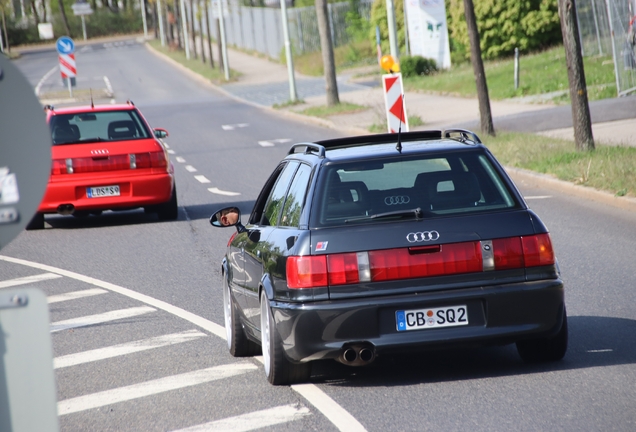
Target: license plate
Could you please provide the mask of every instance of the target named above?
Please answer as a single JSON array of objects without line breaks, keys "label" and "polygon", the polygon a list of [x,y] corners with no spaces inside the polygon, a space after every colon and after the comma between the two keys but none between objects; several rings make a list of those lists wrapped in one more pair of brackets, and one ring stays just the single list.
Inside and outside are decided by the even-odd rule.
[{"label": "license plate", "polygon": [[431,308],[415,310],[404,310],[396,311],[396,322],[398,331],[403,331],[444,327],[468,325],[468,321],[467,306],[464,305],[460,306],[455,306],[436,308]]},{"label": "license plate", "polygon": [[94,187],[87,188],[87,194],[88,198],[110,197],[111,196],[120,196],[120,188],[117,184],[112,186]]}]

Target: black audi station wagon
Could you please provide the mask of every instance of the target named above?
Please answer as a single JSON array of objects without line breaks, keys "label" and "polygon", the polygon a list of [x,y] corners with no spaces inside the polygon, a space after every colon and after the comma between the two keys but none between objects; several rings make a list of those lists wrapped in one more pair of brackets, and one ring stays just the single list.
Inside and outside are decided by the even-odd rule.
[{"label": "black audi station wagon", "polygon": [[461,129],[352,137],[293,145],[265,184],[245,225],[241,221],[238,207],[221,208],[209,219],[213,226],[236,226],[222,264],[225,323],[229,350],[233,356],[249,356],[262,351],[267,379],[273,384],[288,384],[309,380],[313,360],[332,359],[351,366],[364,366],[383,354],[464,345],[515,344],[523,361],[560,361],[567,349],[567,321],[563,287],[547,227],[530,209],[502,167],[474,133]]}]

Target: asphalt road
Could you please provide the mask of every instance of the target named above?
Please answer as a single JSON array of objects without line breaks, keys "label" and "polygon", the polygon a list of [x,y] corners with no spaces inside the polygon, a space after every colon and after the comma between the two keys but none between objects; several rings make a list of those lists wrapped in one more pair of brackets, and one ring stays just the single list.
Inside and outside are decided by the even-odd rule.
[{"label": "asphalt road", "polygon": [[[56,329],[71,325],[68,320],[79,318],[84,325],[52,333],[58,391],[61,431],[169,431],[219,421],[232,422],[231,430],[251,423],[268,430],[503,430],[609,430],[636,430],[636,293],[632,250],[636,250],[636,215],[555,192],[520,186],[530,205],[549,226],[564,278],[570,328],[570,348],[564,360],[556,364],[528,366],[520,361],[513,346],[437,352],[379,359],[370,367],[353,369],[331,362],[316,363],[309,392],[306,387],[270,387],[257,359],[236,359],[228,355],[224,339],[219,264],[232,229],[213,229],[206,220],[216,209],[233,202],[247,214],[268,174],[286,153],[290,143],[337,136],[337,132],[287,120],[272,113],[235,102],[192,81],[135,42],[116,46],[97,45],[77,56],[78,72],[98,83],[107,75],[118,101],[133,99],[154,127],[167,127],[176,171],[180,209],[178,221],[162,222],[140,211],[109,213],[97,218],[48,217],[45,231],[21,233],[0,255],[28,261],[19,263],[0,258],[0,282],[33,275],[49,275],[32,284],[51,296],[77,291],[94,295],[50,304],[51,321]],[[26,54],[16,62],[35,87],[57,61],[55,52]],[[157,336],[171,341],[155,348],[96,360],[95,350],[136,341],[156,340]],[[271,410],[258,417],[255,412],[273,409],[281,421],[273,426]],[[56,89],[56,76],[40,88]],[[93,361],[81,361],[83,352],[93,352]]]}]

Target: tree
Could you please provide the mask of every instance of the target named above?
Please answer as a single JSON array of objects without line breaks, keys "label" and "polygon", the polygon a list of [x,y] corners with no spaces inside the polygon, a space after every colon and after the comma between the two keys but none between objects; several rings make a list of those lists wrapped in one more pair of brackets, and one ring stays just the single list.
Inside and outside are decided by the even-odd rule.
[{"label": "tree", "polygon": [[337,84],[332,40],[329,25],[329,20],[327,0],[315,0],[317,16],[317,21],[319,32],[323,62],[324,73],[326,82],[327,106],[333,106],[339,104],[339,100]]},{"label": "tree", "polygon": [[477,27],[473,4],[472,0],[464,0],[465,15],[467,24],[470,44],[471,60],[474,72],[479,105],[481,132],[489,135],[494,136],[495,132],[493,124],[486,79],[481,52],[479,37],[479,33]]},{"label": "tree", "polygon": [[558,6],[566,58],[574,132],[575,146],[578,151],[591,151],[595,149],[592,132],[583,61],[582,59],[575,0],[558,0]]},{"label": "tree", "polygon": [[64,6],[63,0],[58,0],[58,2],[61,14],[63,21],[65,27],[66,33],[69,37],[72,37],[72,35],[69,24],[66,14]]},{"label": "tree", "polygon": [[[6,21],[6,10],[10,4],[10,0],[0,0],[0,10],[2,21],[2,29],[4,34],[4,40],[6,42],[6,46],[2,49],[6,49],[7,52],[10,52],[10,44],[9,42]],[[3,36],[0,34],[1,39]]]}]

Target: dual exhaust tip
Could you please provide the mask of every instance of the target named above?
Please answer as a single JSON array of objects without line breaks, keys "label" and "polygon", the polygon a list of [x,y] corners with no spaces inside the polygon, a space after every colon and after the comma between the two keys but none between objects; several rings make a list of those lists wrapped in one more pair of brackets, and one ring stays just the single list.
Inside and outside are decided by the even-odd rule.
[{"label": "dual exhaust tip", "polygon": [[371,363],[376,357],[374,346],[370,343],[362,343],[358,344],[353,344],[343,347],[341,354],[337,360],[342,363],[349,366],[363,366]]},{"label": "dual exhaust tip", "polygon": [[61,215],[70,215],[74,213],[75,209],[73,204],[62,204],[57,207],[57,213]]}]

